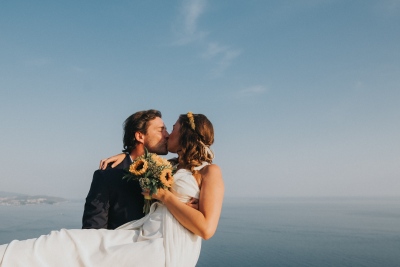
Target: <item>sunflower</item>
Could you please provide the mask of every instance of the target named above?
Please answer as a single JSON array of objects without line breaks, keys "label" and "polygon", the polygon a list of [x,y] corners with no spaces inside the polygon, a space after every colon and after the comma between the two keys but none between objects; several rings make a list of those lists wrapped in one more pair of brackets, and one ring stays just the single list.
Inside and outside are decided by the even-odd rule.
[{"label": "sunflower", "polygon": [[164,186],[169,187],[171,187],[174,181],[171,169],[165,169],[161,172],[160,176],[160,180]]},{"label": "sunflower", "polygon": [[131,164],[128,171],[137,176],[139,176],[143,174],[147,171],[148,167],[148,163],[147,161],[143,159],[140,159],[138,160],[132,164]]},{"label": "sunflower", "polygon": [[151,157],[151,159],[155,162],[157,166],[170,166],[170,165],[169,161],[155,154],[152,154]]}]

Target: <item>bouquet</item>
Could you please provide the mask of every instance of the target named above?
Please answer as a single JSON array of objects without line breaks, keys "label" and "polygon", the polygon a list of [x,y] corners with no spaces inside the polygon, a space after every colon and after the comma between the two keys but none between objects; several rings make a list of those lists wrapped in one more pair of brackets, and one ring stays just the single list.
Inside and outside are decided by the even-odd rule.
[{"label": "bouquet", "polygon": [[173,175],[176,170],[169,161],[153,153],[149,153],[147,149],[145,149],[145,154],[136,158],[129,167],[130,168],[126,170],[127,174],[122,179],[134,180],[138,180],[141,187],[143,191],[148,191],[149,195],[145,197],[143,211],[146,215],[149,213],[152,197],[151,199],[151,195],[157,193],[158,188],[168,189],[172,186],[173,182]]}]

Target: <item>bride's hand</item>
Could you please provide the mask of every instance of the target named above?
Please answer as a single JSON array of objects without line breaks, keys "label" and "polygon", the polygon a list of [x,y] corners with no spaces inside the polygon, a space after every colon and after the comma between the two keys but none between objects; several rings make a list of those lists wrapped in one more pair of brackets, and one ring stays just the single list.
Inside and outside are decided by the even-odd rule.
[{"label": "bride's hand", "polygon": [[197,210],[199,209],[199,199],[193,197],[185,204],[188,205],[190,207],[191,207]]},{"label": "bride's hand", "polygon": [[[164,190],[166,189],[159,188],[155,194],[151,195],[152,200],[153,199],[160,200],[162,203],[164,199],[167,194],[171,192],[168,190]],[[148,196],[149,195],[149,191],[147,190],[141,193],[145,196]]]},{"label": "bride's hand", "polygon": [[104,170],[107,168],[108,164],[113,163],[111,166],[111,168],[113,168],[117,166],[119,164],[125,159],[126,155],[125,153],[121,153],[116,155],[115,155],[106,159],[102,159],[100,162],[99,168],[100,170]]}]

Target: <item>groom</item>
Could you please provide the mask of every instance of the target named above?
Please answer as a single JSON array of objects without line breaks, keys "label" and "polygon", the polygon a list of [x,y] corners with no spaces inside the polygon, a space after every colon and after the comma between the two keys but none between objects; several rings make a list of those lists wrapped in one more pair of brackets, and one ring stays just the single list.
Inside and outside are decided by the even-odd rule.
[{"label": "groom", "polygon": [[128,153],[123,162],[113,169],[101,170],[95,171],[89,192],[86,199],[82,221],[82,229],[88,229],[92,228],[97,229],[103,228],[110,229],[114,229],[132,220],[141,219],[144,215],[143,211],[144,199],[138,181],[122,179],[125,174],[123,169],[128,167],[136,157],[143,155],[146,147],[149,152],[164,155],[168,154],[167,145],[167,141],[169,136],[161,116],[161,112],[156,110],[147,110],[137,112],[133,114],[124,121],[124,135],[123,140],[124,148],[123,152]]}]

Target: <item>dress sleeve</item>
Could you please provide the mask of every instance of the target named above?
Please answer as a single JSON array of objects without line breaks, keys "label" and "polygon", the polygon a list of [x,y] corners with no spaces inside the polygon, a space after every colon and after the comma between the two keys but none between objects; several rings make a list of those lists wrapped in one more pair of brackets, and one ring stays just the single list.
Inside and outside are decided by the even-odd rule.
[{"label": "dress sleeve", "polygon": [[107,228],[108,224],[108,213],[110,205],[109,202],[109,189],[107,185],[107,180],[104,171],[98,170],[94,172],[93,178],[90,189],[86,198],[82,220],[82,229],[96,229]]}]

